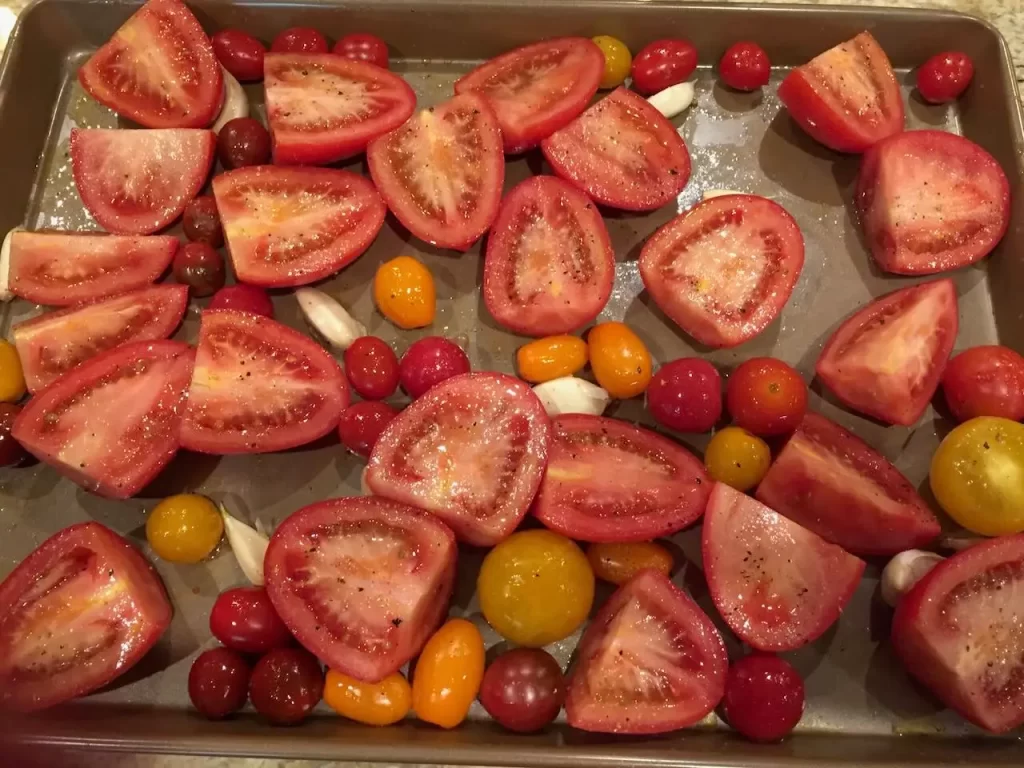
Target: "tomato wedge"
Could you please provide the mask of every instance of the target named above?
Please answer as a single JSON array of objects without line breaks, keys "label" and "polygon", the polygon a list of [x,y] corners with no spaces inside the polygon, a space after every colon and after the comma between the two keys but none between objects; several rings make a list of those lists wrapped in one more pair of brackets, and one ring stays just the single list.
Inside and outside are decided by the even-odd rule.
[{"label": "tomato wedge", "polygon": [[540,141],[566,125],[584,110],[597,91],[604,67],[604,54],[589,38],[567,37],[548,40],[520,47],[489,60],[455,82],[455,93],[476,92],[485,97],[493,109],[499,123],[506,153],[519,153],[538,145]]},{"label": "tomato wedge", "polygon": [[912,485],[886,458],[839,425],[816,413],[808,412],[798,429],[786,444],[757,488],[756,497],[769,507],[825,539],[853,553],[864,555],[892,555],[905,550],[925,546],[940,534],[940,524]]},{"label": "tomato wedge", "polygon": [[804,262],[804,240],[799,227],[787,211],[775,203],[759,196],[736,194],[707,199],[667,223],[648,240],[640,253],[639,266],[643,283],[661,311],[696,340],[711,347],[733,347],[760,334],[781,312],[798,281]]},{"label": "tomato wedge", "polygon": [[640,571],[609,598],[582,635],[577,651],[578,660],[570,678],[565,706],[568,723],[573,727],[592,732],[635,734],[665,733],[699,722],[718,704],[724,693],[728,659],[720,633],[694,601],[654,568]]},{"label": "tomato wedge", "polygon": [[99,49],[79,71],[79,80],[87,92],[98,101],[118,113],[148,128],[202,128],[211,124],[220,110],[224,87],[221,68],[209,39],[195,17],[181,0],[149,0]]},{"label": "tomato wedge", "polygon": [[832,48],[792,71],[779,87],[779,97],[797,123],[815,140],[838,152],[861,153],[879,141],[902,131],[904,126],[904,110],[899,85],[887,56],[873,36],[866,31]]},{"label": "tomato wedge", "polygon": [[911,674],[930,689],[934,695],[974,724],[995,733],[1006,732],[1024,723],[1024,690],[1020,682],[1024,674],[1024,602],[1019,598],[1024,587],[1024,535],[1006,536],[974,545],[935,566],[899,602],[891,628],[894,648]]},{"label": "tomato wedge", "polygon": [[197,195],[207,178],[213,163],[216,137],[213,131],[194,129],[138,130],[72,129],[70,142],[73,176],[84,206],[101,226],[114,233],[147,235],[166,227],[181,215],[189,201]]},{"label": "tomato wedge", "polygon": [[889,424],[912,425],[920,419],[936,391],[956,340],[958,329],[958,305],[956,289],[952,280],[942,279],[901,289],[884,296],[857,311],[840,325],[826,343],[816,365],[816,373],[823,383],[848,406]]},{"label": "tomato wedge", "polygon": [[533,508],[533,514],[547,527],[573,539],[592,542],[625,542],[644,541],[674,533],[694,523],[703,514],[712,484],[701,462],[682,446],[656,433],[616,419],[582,414],[563,414],[552,420],[553,430],[547,469]]},{"label": "tomato wedge", "polygon": [[67,527],[45,541],[16,567],[0,585],[0,709],[27,712],[40,710],[99,689],[135,665],[159,639],[170,623],[173,611],[158,576],[138,551],[121,536],[97,522],[86,522]]},{"label": "tomato wedge", "polygon": [[547,457],[551,423],[539,399],[525,382],[499,373],[471,373],[449,378],[427,391],[391,421],[373,448],[366,473],[366,483],[374,494],[417,506],[435,514],[452,528],[460,541],[479,546],[491,546],[510,535],[524,517],[540,483]]},{"label": "tomato wedge", "polygon": [[28,451],[86,489],[110,498],[127,498],[138,492],[160,472],[176,453],[186,390],[192,374],[194,350],[186,344],[170,341],[128,343],[105,352],[75,368],[35,395],[26,405],[13,424],[12,434]]},{"label": "tomato wedge", "polygon": [[188,405],[181,431],[181,446],[193,451],[215,454],[257,453],[279,451],[312,442],[334,429],[349,400],[348,383],[334,358],[308,336],[268,318],[246,312],[225,309],[203,311],[194,373],[188,395]]},{"label": "tomato wedge", "polygon": [[384,222],[386,206],[370,181],[357,174],[342,170],[259,166],[239,169],[215,176],[212,186],[234,270],[238,279],[249,284],[271,287],[304,285],[327,277],[357,259],[374,241]]},{"label": "tomato wedge", "polygon": [[671,123],[642,97],[624,88],[619,88],[588,109],[573,121],[541,142],[542,152],[557,175],[578,187],[599,203],[615,208],[637,211],[654,210],[672,201],[685,186],[691,171],[690,157],[684,141]]},{"label": "tomato wedge", "polygon": [[268,121],[273,143],[273,163],[280,165],[322,165],[354,156],[364,151],[369,141],[402,125],[415,112],[416,94],[402,78],[381,67],[332,54],[292,53],[268,53],[264,59],[264,81]]},{"label": "tomato wedge", "polygon": [[29,391],[35,393],[78,365],[100,353],[128,342],[155,340],[168,338],[180,324],[188,304],[188,286],[168,284],[154,286],[82,306],[51,312],[13,326],[13,336]]},{"label": "tomato wedge", "polygon": [[307,506],[288,517],[273,533],[265,558],[266,589],[276,609],[296,638],[332,669],[367,682],[376,682],[395,672],[416,655],[444,617],[454,584],[457,549],[453,532],[436,517],[406,505],[371,496],[330,500]]},{"label": "tomato wedge", "polygon": [[482,96],[474,93],[466,93],[417,113],[399,128],[371,142],[366,150],[371,177],[391,211],[412,234],[430,244],[464,251],[489,229],[497,213],[504,181],[504,161],[499,127],[495,115]]},{"label": "tomato wedge", "polygon": [[881,268],[895,274],[933,274],[973,264],[986,256],[996,246],[1007,230],[1010,218],[1010,189],[1006,175],[995,159],[978,145],[964,138],[944,131],[922,130],[899,133],[876,144],[864,154],[857,182],[855,204],[873,257]]},{"label": "tomato wedge", "polygon": [[16,296],[40,304],[54,306],[65,306],[94,300],[150,285],[166,271],[179,247],[178,239],[173,236],[123,236],[96,234],[73,234],[37,232],[15,232],[10,235],[9,288]]},{"label": "tomato wedge", "polygon": [[599,315],[610,297],[615,273],[614,254],[606,227],[597,208],[584,194],[556,177],[537,176],[526,179],[511,190],[503,202],[487,241],[482,290],[487,309],[498,323],[516,333],[534,336],[544,336],[568,333],[589,323]]}]

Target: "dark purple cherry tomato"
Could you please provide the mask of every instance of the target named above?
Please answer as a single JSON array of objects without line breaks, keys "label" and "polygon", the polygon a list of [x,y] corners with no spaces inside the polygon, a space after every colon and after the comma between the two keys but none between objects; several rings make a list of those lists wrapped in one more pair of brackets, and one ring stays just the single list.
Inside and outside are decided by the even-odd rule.
[{"label": "dark purple cherry tomato", "polygon": [[229,121],[223,126],[217,137],[217,148],[218,156],[225,169],[230,170],[242,167],[265,164],[269,161],[271,152],[271,142],[269,133],[260,122],[252,118],[240,117]]},{"label": "dark purple cherry tomato", "polygon": [[258,661],[250,678],[249,695],[255,709],[273,724],[288,725],[300,722],[307,717],[321,698],[324,684],[324,677],[319,661],[306,650],[298,648],[279,648],[269,652]]},{"label": "dark purple cherry tomato", "polygon": [[381,434],[394,417],[400,412],[382,401],[360,401],[352,404],[342,412],[338,425],[339,438],[346,448],[360,456],[368,457]]},{"label": "dark purple cherry tomato", "polygon": [[365,336],[355,340],[344,352],[344,365],[349,382],[360,396],[368,400],[382,400],[393,394],[399,383],[399,365],[397,357],[392,348],[379,337]]},{"label": "dark purple cherry tomato", "polygon": [[240,710],[247,700],[250,674],[250,666],[240,654],[227,648],[219,647],[202,652],[195,660],[190,670],[188,680],[188,692],[193,705],[200,713],[210,719],[220,719]]},{"label": "dark purple cherry tomato", "polygon": [[350,59],[364,61],[386,69],[389,65],[389,54],[387,44],[382,40],[374,35],[363,33],[355,33],[344,36],[337,41],[332,50],[333,53]]},{"label": "dark purple cherry tomato", "polygon": [[729,667],[722,709],[730,725],[750,740],[761,742],[777,741],[788,735],[796,726],[803,714],[805,699],[804,683],[798,672],[786,661],[772,654],[756,653],[740,659]]},{"label": "dark purple cherry tomato", "polygon": [[564,702],[566,690],[561,668],[552,656],[541,649],[518,648],[506,652],[497,657],[485,671],[479,695],[480,702],[488,713],[507,729],[518,732],[530,732],[538,730],[552,722],[557,716]]},{"label": "dark purple cherry tomato", "polygon": [[212,634],[228,648],[245,653],[265,653],[273,649],[286,647],[292,644],[292,635],[278,615],[264,588],[260,586],[231,588],[218,596],[211,611],[209,623]]},{"label": "dark purple cherry tomato", "polygon": [[31,456],[10,433],[15,419],[21,410],[20,406],[10,403],[0,403],[0,466],[4,467],[18,465],[28,461]]},{"label": "dark purple cherry tomato", "polygon": [[271,52],[290,53],[328,53],[328,46],[326,38],[317,30],[306,27],[293,27],[282,31],[274,39],[271,45]]},{"label": "dark purple cherry tomato", "polygon": [[447,379],[470,371],[470,362],[464,351],[452,341],[442,337],[432,336],[415,341],[407,350],[400,361],[400,380],[402,388],[413,398],[417,398],[435,385]]},{"label": "dark purple cherry tomato", "polygon": [[274,314],[273,304],[265,289],[245,284],[235,284],[221,288],[215,293],[209,304],[208,309],[232,309],[272,318]]},{"label": "dark purple cherry tomato", "polygon": [[756,43],[744,41],[735,44],[726,51],[719,63],[719,73],[722,80],[728,87],[741,91],[753,91],[761,88],[769,82],[771,65],[767,53]]},{"label": "dark purple cherry tomato", "polygon": [[223,67],[238,80],[244,82],[253,82],[262,80],[264,76],[264,57],[267,49],[260,41],[243,31],[236,29],[227,29],[218,32],[212,36],[211,41],[215,54]]},{"label": "dark purple cherry tomato", "polygon": [[654,419],[664,426],[683,432],[700,433],[710,431],[722,415],[721,378],[716,369],[709,362],[696,358],[683,358],[661,366],[654,375],[647,390],[647,407]]},{"label": "dark purple cherry tomato", "polygon": [[985,345],[969,349],[953,357],[947,365],[942,377],[942,386],[946,401],[955,419],[959,422],[982,416],[1000,417],[1015,421],[1024,420],[1024,357],[1013,350],[999,345]]},{"label": "dark purple cherry tomato", "polygon": [[974,65],[969,56],[963,52],[947,51],[936,55],[926,61],[917,72],[917,85],[919,93],[926,101],[936,104],[954,101],[967,89],[974,75]]},{"label": "dark purple cherry tomato", "polygon": [[203,297],[211,295],[223,287],[225,280],[225,266],[222,256],[211,246],[204,242],[190,242],[179,248],[172,262],[172,271],[176,281],[189,286],[191,295],[197,297]]},{"label": "dark purple cherry tomato", "polygon": [[184,211],[182,225],[185,236],[191,241],[204,242],[215,248],[221,247],[224,242],[222,226],[215,200],[212,195],[202,195],[195,198],[188,203]]},{"label": "dark purple cherry tomato", "polygon": [[644,47],[633,59],[631,69],[632,82],[635,89],[643,95],[648,96],[684,81],[693,73],[697,65],[697,49],[687,40],[665,39],[653,42]]}]

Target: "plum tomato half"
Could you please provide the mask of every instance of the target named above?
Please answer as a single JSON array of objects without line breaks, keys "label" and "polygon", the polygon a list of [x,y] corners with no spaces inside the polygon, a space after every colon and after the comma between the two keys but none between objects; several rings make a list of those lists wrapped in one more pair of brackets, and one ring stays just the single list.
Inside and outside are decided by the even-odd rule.
[{"label": "plum tomato half", "polygon": [[369,63],[385,69],[389,68],[389,53],[387,44],[377,36],[366,33],[352,33],[339,38],[333,47],[331,52],[342,57]]},{"label": "plum tomato half", "polygon": [[0,403],[0,467],[16,466],[28,460],[29,454],[12,435],[11,431],[16,418],[21,411],[19,406],[9,403]]},{"label": "plum tomato half", "polygon": [[683,82],[695,71],[698,60],[697,48],[690,41],[675,39],[664,39],[652,42],[642,48],[633,60],[631,70],[633,87],[644,96],[650,96],[676,84]]},{"label": "plum tomato half", "polygon": [[266,48],[263,43],[248,33],[238,29],[225,29],[217,32],[210,38],[215,55],[223,67],[240,82],[256,82],[262,80],[264,75],[264,59]]},{"label": "plum tomato half", "polygon": [[645,344],[634,331],[622,322],[605,322],[592,327],[587,335],[588,354],[593,372],[598,384],[614,398],[627,399],[641,394],[646,390],[651,379],[651,356]]},{"label": "plum tomato half", "polygon": [[220,288],[213,296],[208,306],[209,309],[230,309],[270,318],[274,317],[274,307],[269,295],[264,289],[242,283],[238,283]]},{"label": "plum tomato half", "polygon": [[247,702],[251,669],[244,657],[236,651],[223,647],[219,647],[204,651],[193,661],[188,678],[188,693],[193,706],[203,715],[210,719],[220,719],[239,711]]},{"label": "plum tomato half", "polygon": [[540,649],[526,648],[514,648],[496,657],[486,669],[479,694],[481,703],[488,714],[509,730],[524,733],[540,730],[556,718],[564,702],[566,691],[564,678],[558,662],[548,653]]},{"label": "plum tomato half", "polygon": [[399,377],[403,390],[413,399],[420,397],[437,384],[458,375],[470,373],[470,362],[465,352],[451,340],[436,335],[419,339],[411,345],[402,356],[399,366]]},{"label": "plum tomato half", "polygon": [[737,425],[758,436],[769,437],[792,433],[798,427],[806,412],[808,399],[808,389],[799,373],[785,362],[774,358],[759,357],[747,360],[739,365],[728,378],[726,390],[726,407],[733,420]]},{"label": "plum tomato half", "polygon": [[719,61],[719,73],[722,80],[728,87],[740,91],[755,91],[769,83],[771,64],[767,54],[762,47],[755,43],[747,41],[742,41],[730,46]]},{"label": "plum tomato half", "polygon": [[930,58],[917,70],[916,81],[918,91],[924,100],[935,105],[952,101],[960,97],[968,87],[974,76],[974,65],[972,60],[966,53],[955,51],[946,51]]},{"label": "plum tomato half", "polygon": [[656,421],[666,427],[683,432],[701,433],[710,431],[718,422],[722,413],[721,379],[719,373],[711,363],[698,358],[683,358],[662,365],[655,374],[647,390],[647,408]]},{"label": "plum tomato half", "polygon": [[347,449],[364,458],[369,456],[384,430],[399,413],[398,409],[382,401],[361,401],[349,405],[342,413],[338,425],[339,439]]},{"label": "plum tomato half", "polygon": [[1002,417],[1013,421],[1024,421],[1024,356],[1007,347],[994,345],[971,348],[953,357],[946,366],[941,382],[946,402],[955,418],[959,423],[980,416]]},{"label": "plum tomato half", "polygon": [[217,156],[226,170],[265,164],[271,159],[271,141],[269,132],[259,121],[248,117],[238,117],[229,121],[221,128],[217,138]]},{"label": "plum tomato half", "polygon": [[270,651],[260,658],[253,669],[249,684],[249,698],[259,714],[275,725],[290,725],[299,723],[309,715],[321,698],[324,686],[324,677],[320,663],[314,655],[301,648],[278,648]]},{"label": "plum tomato half", "polygon": [[224,286],[226,275],[224,260],[218,251],[206,242],[191,242],[182,246],[176,254],[172,263],[172,269],[176,281],[189,287],[191,295],[197,297],[205,297],[214,294]]},{"label": "plum tomato half", "polygon": [[224,241],[223,232],[215,201],[212,195],[200,195],[189,202],[185,207],[182,220],[182,228],[185,235],[190,241],[206,242],[214,248],[222,247]]},{"label": "plum tomato half", "polygon": [[674,565],[674,557],[668,549],[657,543],[648,541],[625,543],[593,543],[587,546],[587,556],[597,578],[616,585],[624,584],[642,570],[653,569],[669,576]]},{"label": "plum tomato half", "polygon": [[392,395],[398,387],[400,375],[398,358],[389,344],[379,337],[363,336],[355,340],[344,352],[343,359],[346,374],[349,382],[357,393],[366,400],[382,400]]},{"label": "plum tomato half", "polygon": [[260,586],[230,588],[218,596],[211,611],[209,622],[211,633],[225,646],[239,652],[255,654],[263,654],[276,648],[287,647],[293,643],[292,635],[278,615],[264,587]]},{"label": "plum tomato half", "polygon": [[291,27],[280,32],[273,40],[270,49],[273,53],[328,53],[328,46],[326,38],[317,30],[307,27]]},{"label": "plum tomato half", "polygon": [[781,740],[792,732],[802,717],[805,703],[805,687],[802,677],[787,661],[772,654],[754,653],[740,659],[732,664],[727,675],[722,709],[729,724],[747,738],[756,742],[771,742]]},{"label": "plum tomato half", "polygon": [[464,720],[480,688],[484,673],[485,651],[482,636],[474,624],[460,617],[447,620],[428,640],[416,662],[412,684],[413,709],[419,719],[446,728],[453,728]]}]

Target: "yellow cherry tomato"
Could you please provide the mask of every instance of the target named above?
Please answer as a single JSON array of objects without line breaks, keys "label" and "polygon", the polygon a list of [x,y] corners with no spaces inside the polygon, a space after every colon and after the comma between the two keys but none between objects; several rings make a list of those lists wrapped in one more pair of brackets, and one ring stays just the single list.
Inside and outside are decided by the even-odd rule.
[{"label": "yellow cherry tomato", "polygon": [[590,361],[597,383],[613,397],[619,399],[627,399],[643,393],[651,380],[652,366],[650,354],[642,340],[625,324],[618,322],[606,322],[593,327],[587,337]]},{"label": "yellow cherry tomato", "polygon": [[412,699],[411,688],[405,677],[396,672],[376,683],[365,683],[329,668],[326,676],[323,699],[333,709],[342,716],[361,723],[378,726],[390,725],[403,719],[411,709]]},{"label": "yellow cherry tomato", "polygon": [[709,442],[705,454],[705,465],[710,476],[715,480],[726,484],[742,492],[746,491],[756,486],[767,472],[771,461],[770,449],[764,441],[741,428],[729,426],[716,433]]},{"label": "yellow cherry tomato", "polygon": [[1024,425],[1007,419],[994,417],[978,417],[960,424],[945,437],[932,459],[929,478],[932,491],[942,508],[965,529],[986,536],[1000,536],[1024,531]]},{"label": "yellow cherry tomato", "polygon": [[597,578],[618,585],[625,583],[640,571],[653,568],[668,576],[671,572],[674,562],[672,554],[664,547],[654,542],[634,542],[632,543],[596,543],[588,545],[587,556]]},{"label": "yellow cherry tomato", "polygon": [[156,554],[167,561],[178,563],[196,563],[207,557],[217,545],[223,535],[223,520],[216,506],[206,497],[194,494],[180,494],[168,498],[159,503],[150,514],[146,522],[146,537]]},{"label": "yellow cherry tomato", "polygon": [[26,394],[26,385],[20,359],[15,346],[6,340],[0,340],[0,402],[17,402]]},{"label": "yellow cherry tomato", "polygon": [[463,619],[456,618],[448,621],[427,641],[416,664],[412,686],[412,707],[418,718],[445,728],[453,728],[464,720],[479,690],[483,676],[485,651],[482,636],[474,624]]},{"label": "yellow cherry tomato", "polygon": [[534,383],[541,383],[554,379],[573,375],[585,366],[588,358],[587,345],[581,338],[569,335],[558,335],[538,339],[520,347],[517,353],[517,364],[520,376],[527,381]]},{"label": "yellow cherry tomato", "polygon": [[632,61],[631,53],[626,45],[616,38],[605,35],[600,35],[591,39],[600,48],[605,58],[605,65],[600,84],[601,89],[609,89],[614,88],[622,84],[630,72]]},{"label": "yellow cherry tomato", "polygon": [[478,577],[477,585],[481,611],[490,625],[503,636],[520,646],[540,647],[564,638],[576,630],[588,616],[594,597],[594,573],[585,555],[573,541],[552,531],[537,529],[515,533],[497,545],[484,559]]},{"label": "yellow cherry tomato", "polygon": [[381,265],[375,275],[373,287],[374,297],[377,307],[385,317],[400,328],[411,329],[423,327],[432,324],[435,315],[436,295],[433,277],[428,268],[414,258],[407,256],[400,256]]}]

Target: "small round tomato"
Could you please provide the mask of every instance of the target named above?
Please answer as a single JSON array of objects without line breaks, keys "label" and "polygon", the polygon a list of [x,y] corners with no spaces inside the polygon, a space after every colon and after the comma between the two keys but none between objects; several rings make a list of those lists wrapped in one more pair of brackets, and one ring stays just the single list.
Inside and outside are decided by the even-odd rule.
[{"label": "small round tomato", "polygon": [[735,44],[726,50],[719,63],[719,73],[722,80],[728,87],[740,91],[753,91],[763,87],[769,81],[771,64],[768,56],[762,47],[753,42],[743,41]]},{"label": "small round tomato", "polygon": [[558,335],[538,339],[522,346],[517,352],[517,365],[520,377],[532,383],[541,383],[554,379],[573,375],[586,365],[588,358],[587,344],[581,338],[569,335]]},{"label": "small round tomato", "polygon": [[643,48],[637,55],[632,64],[632,79],[634,88],[641,94],[648,96],[686,80],[696,69],[698,58],[697,51],[694,45],[688,41],[675,39],[665,39],[652,42]]},{"label": "small round tomato", "polygon": [[543,728],[556,718],[564,702],[566,690],[562,671],[555,658],[541,649],[517,648],[499,655],[486,669],[480,691],[480,701],[487,712],[504,727],[515,732],[532,732]]},{"label": "small round tomato", "polygon": [[0,403],[0,467],[15,466],[27,461],[30,455],[12,435],[11,430],[16,418],[21,411],[19,406],[9,403]]},{"label": "small round tomato", "polygon": [[0,402],[12,403],[21,399],[26,394],[26,384],[20,359],[15,346],[6,340],[0,340]]},{"label": "small round tomato", "polygon": [[205,242],[215,248],[222,246],[224,242],[223,231],[216,203],[212,195],[200,195],[192,200],[187,204],[183,213],[182,226],[185,235],[190,241]]},{"label": "small round tomato", "polygon": [[146,520],[146,537],[154,552],[164,560],[177,563],[197,563],[211,554],[221,539],[223,532],[223,520],[216,506],[205,496],[193,494],[181,494],[166,498],[155,507]]},{"label": "small round tomato", "polygon": [[253,670],[249,687],[249,696],[255,709],[273,724],[288,725],[300,722],[306,718],[320,700],[324,686],[324,678],[319,661],[306,650],[298,648],[278,648],[267,653],[259,660]]},{"label": "small round tomato", "polygon": [[368,457],[380,436],[391,421],[398,415],[399,411],[386,403],[379,401],[360,401],[350,405],[343,411],[338,424],[339,439],[346,448],[359,456]]},{"label": "small round tomato", "polygon": [[673,556],[665,547],[653,542],[632,542],[630,543],[591,543],[587,549],[587,557],[597,578],[613,584],[622,585],[642,570],[654,569],[669,577],[674,564]]},{"label": "small round tomato", "polygon": [[717,370],[709,362],[696,358],[682,358],[661,366],[655,375],[647,392],[647,407],[654,419],[665,426],[678,431],[698,433],[710,431],[719,420],[722,412],[721,380]]},{"label": "small round tomato", "polygon": [[211,295],[223,287],[225,280],[225,267],[223,258],[216,249],[204,242],[190,242],[179,248],[172,262],[172,271],[176,281],[189,287],[191,296],[202,297]]},{"label": "small round tomato", "polygon": [[778,741],[788,735],[796,726],[803,714],[805,699],[804,683],[798,672],[786,660],[770,654],[756,653],[737,660],[729,667],[723,701],[723,711],[730,725],[749,739],[758,742]]},{"label": "small round tomato", "polygon": [[464,351],[455,343],[443,337],[434,336],[420,339],[412,344],[402,357],[399,368],[399,375],[402,388],[415,400],[437,384],[454,376],[470,372],[470,362]]},{"label": "small round tomato", "polygon": [[271,52],[288,53],[328,53],[328,46],[326,38],[317,30],[306,27],[291,27],[280,32],[273,40],[270,48]]},{"label": "small round tomato", "polygon": [[485,651],[482,636],[474,624],[463,619],[455,618],[448,621],[427,641],[416,663],[412,686],[412,707],[418,718],[445,728],[453,728],[464,720],[479,690],[484,673]]},{"label": "small round tomato", "polygon": [[209,309],[232,309],[271,318],[274,316],[274,307],[269,295],[265,289],[242,283],[223,287],[214,294],[208,306]]},{"label": "small round tomato", "polygon": [[744,492],[758,485],[767,472],[771,462],[770,449],[764,441],[741,428],[730,426],[716,433],[709,442],[705,452],[705,465],[710,476],[715,480],[726,484],[740,491]]},{"label": "small round tomato", "polygon": [[585,555],[572,540],[548,530],[536,529],[514,533],[491,550],[485,558],[479,571],[477,585],[481,610],[488,623],[504,637],[520,646],[539,647],[565,638],[577,629],[588,616],[594,597],[594,573]]},{"label": "small round tomato", "polygon": [[267,49],[260,41],[243,31],[235,29],[226,29],[215,33],[211,39],[214,52],[222,66],[233,76],[241,82],[260,81],[264,75],[264,57]]},{"label": "small round tomato", "polygon": [[754,434],[765,437],[791,433],[798,427],[807,409],[808,394],[806,385],[798,372],[783,361],[773,358],[761,357],[748,360],[741,364],[729,377],[726,390],[726,406],[736,424]]},{"label": "small round tomato", "polygon": [[949,408],[959,423],[980,416],[995,416],[1017,421],[1024,420],[1024,357],[1007,347],[991,345],[975,347],[957,355],[948,362],[942,377],[942,388]]},{"label": "small round tomato", "polygon": [[263,586],[230,588],[219,595],[211,611],[209,624],[212,634],[225,646],[239,652],[261,654],[277,648],[287,647],[292,644],[292,635],[278,615]]},{"label": "small round tomato", "polygon": [[433,277],[428,268],[420,262],[410,256],[400,256],[381,265],[375,274],[373,286],[374,300],[379,310],[386,318],[399,327],[406,330],[423,327],[432,324],[435,315],[436,295]]},{"label": "small round tomato", "polygon": [[193,706],[208,719],[220,719],[240,710],[246,704],[250,674],[250,666],[240,654],[227,648],[217,647],[203,652],[196,658],[191,667],[188,678],[188,693]]},{"label": "small round tomato", "polygon": [[230,170],[244,167],[264,164],[269,161],[271,153],[271,139],[268,131],[259,121],[248,117],[239,117],[228,121],[221,129],[217,137],[217,155],[225,169]]},{"label": "small round tomato", "polygon": [[927,102],[935,104],[948,102],[959,98],[968,87],[974,75],[974,65],[970,57],[963,52],[947,51],[936,55],[926,61],[917,72],[917,85],[919,93]]},{"label": "small round tomato", "polygon": [[605,89],[615,88],[622,84],[629,74],[632,61],[631,53],[626,45],[616,38],[604,34],[591,38],[604,55],[604,68],[600,82],[600,88]]},{"label": "small round tomato", "polygon": [[365,336],[357,339],[346,349],[343,356],[345,369],[349,382],[360,396],[368,400],[382,400],[393,394],[399,383],[399,361],[393,349],[382,339],[372,336]]},{"label": "small round tomato", "polygon": [[627,399],[643,393],[651,380],[652,363],[650,354],[645,344],[628,326],[619,322],[606,322],[594,326],[587,335],[588,351],[592,369],[599,385],[613,397],[619,399]]},{"label": "small round tomato", "polygon": [[389,54],[387,44],[379,38],[373,35],[365,33],[354,33],[341,37],[334,46],[331,52],[349,59],[367,62],[386,69],[389,65]]},{"label": "small round tomato", "polygon": [[412,706],[412,694],[411,687],[404,676],[399,673],[394,673],[375,683],[364,682],[334,670],[328,670],[322,699],[339,715],[364,724],[382,726],[393,724],[405,718]]}]

